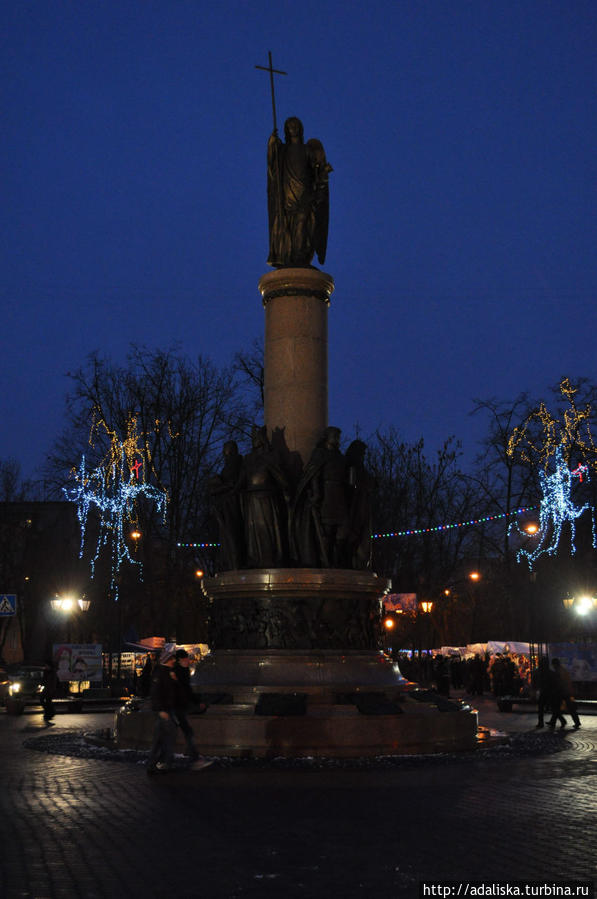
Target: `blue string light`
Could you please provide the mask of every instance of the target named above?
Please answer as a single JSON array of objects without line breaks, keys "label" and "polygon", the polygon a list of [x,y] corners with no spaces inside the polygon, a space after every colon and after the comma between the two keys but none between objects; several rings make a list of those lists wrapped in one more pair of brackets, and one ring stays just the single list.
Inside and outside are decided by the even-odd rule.
[{"label": "blue string light", "polygon": [[136,520],[136,503],[141,496],[155,503],[158,511],[165,517],[168,497],[166,493],[151,486],[139,478],[139,465],[131,465],[130,451],[121,443],[118,455],[112,445],[109,461],[88,473],[84,455],[79,468],[73,472],[75,486],[63,488],[66,497],[77,505],[77,515],[81,530],[81,539],[79,557],[83,558],[89,514],[93,507],[99,512],[99,528],[94,554],[90,563],[92,579],[95,574],[95,566],[103,547],[109,544],[111,555],[111,575],[110,588],[117,602],[119,598],[119,588],[118,579],[122,563],[126,561],[138,567],[142,573],[142,563],[131,556],[125,538],[124,526],[133,524]]},{"label": "blue string light", "polygon": [[[542,493],[542,499],[540,505],[540,525],[536,535],[539,541],[533,551],[522,548],[517,552],[517,562],[525,557],[531,571],[534,563],[543,553],[554,555],[558,548],[564,523],[570,522],[570,552],[575,555],[575,521],[589,509],[592,513],[592,546],[597,548],[597,538],[594,509],[588,502],[580,506],[574,504],[571,494],[573,486],[576,480],[582,483],[583,479],[590,480],[590,471],[588,465],[579,465],[574,471],[570,470],[563,457],[563,449],[561,445],[555,449],[554,470],[550,475],[540,468],[539,476]],[[510,524],[509,532],[515,529],[524,535],[517,523]]]},{"label": "blue string light", "polygon": [[[479,518],[457,523],[447,524],[426,528],[405,530],[403,531],[373,534],[371,535],[371,539],[378,539],[420,535],[445,531],[452,529],[477,525],[534,510],[537,507],[531,506],[500,514]],[[195,543],[191,542],[185,543],[180,542],[176,544],[180,548],[217,548],[221,545],[218,543]]]},{"label": "blue string light", "polygon": [[375,534],[371,535],[372,539],[388,538],[420,535],[444,531],[463,527],[474,526],[484,523],[505,518],[510,516],[524,513],[534,509],[537,507],[525,507],[508,512],[479,518],[457,523],[447,524],[424,528],[407,530],[395,532]]}]

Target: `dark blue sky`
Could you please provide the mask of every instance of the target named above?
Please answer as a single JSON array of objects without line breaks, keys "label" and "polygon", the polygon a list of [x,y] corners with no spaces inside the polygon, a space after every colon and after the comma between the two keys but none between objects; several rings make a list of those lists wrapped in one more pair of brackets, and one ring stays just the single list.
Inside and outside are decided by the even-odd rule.
[{"label": "dark blue sky", "polygon": [[278,117],[300,116],[308,137],[321,138],[331,165],[331,221],[326,269],[337,281],[330,311],[330,420],[349,435],[357,421],[364,433],[394,423],[409,441],[423,436],[430,451],[454,432],[472,460],[483,422],[469,417],[473,397],[511,398],[523,390],[542,395],[564,374],[595,379],[596,221],[597,6],[593,0],[431,0],[379,2],[241,2],[4,0],[0,7],[2,84],[1,387],[2,458],[16,457],[30,476],[60,429],[69,372],[95,348],[121,361],[130,342],[164,348],[178,342],[185,353],[210,355],[221,364],[263,332],[263,313],[256,283],[267,268],[265,149],[272,122],[268,75],[253,68],[272,50],[275,66],[290,73],[277,81]]}]

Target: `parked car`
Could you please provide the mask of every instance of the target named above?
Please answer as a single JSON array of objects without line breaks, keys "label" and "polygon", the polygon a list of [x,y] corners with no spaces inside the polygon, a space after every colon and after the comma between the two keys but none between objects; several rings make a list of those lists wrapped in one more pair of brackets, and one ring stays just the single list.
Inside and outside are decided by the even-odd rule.
[{"label": "parked car", "polygon": [[43,678],[44,668],[40,666],[20,666],[9,673],[9,680],[8,697],[6,701],[7,711],[13,714],[21,714],[27,704],[40,704],[43,690]]},{"label": "parked car", "polygon": [[9,693],[10,679],[6,669],[0,667],[0,705],[5,705],[8,698],[10,694]]}]

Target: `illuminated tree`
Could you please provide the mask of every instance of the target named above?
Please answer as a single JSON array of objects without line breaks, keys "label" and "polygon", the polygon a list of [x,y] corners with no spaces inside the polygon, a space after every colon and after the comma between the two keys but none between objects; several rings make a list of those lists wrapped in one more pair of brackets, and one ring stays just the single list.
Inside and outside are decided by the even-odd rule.
[{"label": "illuminated tree", "polygon": [[[111,559],[110,589],[116,601],[119,597],[119,583],[121,567],[124,561],[141,568],[141,562],[131,556],[126,538],[131,529],[138,526],[139,502],[141,498],[152,502],[165,521],[167,493],[152,486],[146,481],[145,470],[140,458],[144,455],[151,461],[147,448],[147,436],[137,434],[137,419],[130,415],[127,425],[126,435],[123,440],[103,422],[94,422],[92,433],[98,428],[102,428],[110,435],[110,448],[104,460],[95,469],[88,471],[84,456],[78,469],[72,472],[74,484],[64,488],[64,492],[68,499],[76,504],[81,533],[80,557],[83,557],[90,510],[94,510],[99,520],[94,552],[91,558],[92,577],[103,546],[109,546]],[[138,446],[141,438],[144,445]]]},{"label": "illuminated tree", "polygon": [[[597,467],[597,451],[591,429],[593,413],[590,402],[578,402],[579,385],[573,385],[567,377],[560,382],[559,391],[567,404],[554,415],[543,401],[527,415],[522,424],[513,430],[508,445],[508,455],[530,463],[536,461],[540,467],[539,474],[541,494],[540,509],[540,523],[535,547],[531,550],[520,548],[517,559],[526,558],[530,569],[543,552],[553,556],[559,547],[564,524],[569,523],[571,554],[575,553],[576,520],[589,510],[592,514],[592,545],[597,546],[594,510],[589,502],[576,503],[572,495],[575,484],[590,483],[590,472]],[[521,529],[514,523],[510,530]]]},{"label": "illuminated tree", "polygon": [[[137,505],[138,525],[142,537],[132,555],[144,564],[144,583],[140,586],[123,569],[121,592],[126,599],[124,628],[129,621],[138,631],[181,636],[186,632],[200,634],[206,617],[194,573],[198,564],[207,570],[209,559],[194,559],[192,554],[179,552],[177,543],[194,539],[209,540],[211,526],[206,483],[221,464],[222,444],[232,437],[242,441],[249,428],[231,370],[219,369],[208,359],[189,360],[172,350],[164,351],[132,347],[124,365],[118,365],[94,353],[85,365],[70,375],[73,389],[67,400],[67,426],[49,458],[46,474],[60,488],[68,485],[69,472],[78,468],[83,455],[88,473],[101,466],[112,450],[114,433],[126,441],[128,424],[133,417],[140,436],[138,458],[149,483],[158,490],[168,494],[168,514],[164,522],[161,510],[141,496]],[[95,421],[90,440],[90,426]]]}]

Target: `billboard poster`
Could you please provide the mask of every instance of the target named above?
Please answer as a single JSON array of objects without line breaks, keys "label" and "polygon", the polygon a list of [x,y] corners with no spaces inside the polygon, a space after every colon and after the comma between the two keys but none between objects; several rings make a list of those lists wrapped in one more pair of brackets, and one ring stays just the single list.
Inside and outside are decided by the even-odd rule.
[{"label": "billboard poster", "polygon": [[417,607],[417,593],[396,593],[386,595],[382,600],[385,611],[389,612],[393,611],[398,612],[403,612],[416,611]]},{"label": "billboard poster", "polygon": [[573,682],[597,682],[597,644],[593,643],[576,644],[570,643],[549,643],[549,659],[559,658],[561,663],[569,672]]},{"label": "billboard poster", "polygon": [[53,644],[53,657],[56,668],[58,680],[62,682],[83,681],[102,682],[102,644]]}]

